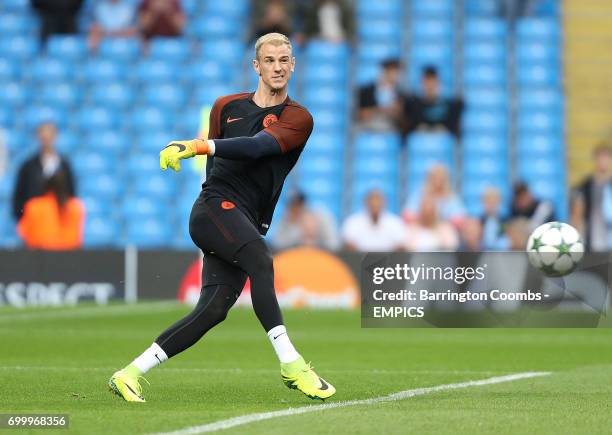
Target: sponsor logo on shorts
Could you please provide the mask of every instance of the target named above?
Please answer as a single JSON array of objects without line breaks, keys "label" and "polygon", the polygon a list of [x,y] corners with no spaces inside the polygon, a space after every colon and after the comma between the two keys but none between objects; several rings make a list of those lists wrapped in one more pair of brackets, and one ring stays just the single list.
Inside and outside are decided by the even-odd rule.
[{"label": "sponsor logo on shorts", "polygon": [[235,204],[229,201],[224,201],[221,203],[221,207],[226,210],[229,210],[235,208]]}]

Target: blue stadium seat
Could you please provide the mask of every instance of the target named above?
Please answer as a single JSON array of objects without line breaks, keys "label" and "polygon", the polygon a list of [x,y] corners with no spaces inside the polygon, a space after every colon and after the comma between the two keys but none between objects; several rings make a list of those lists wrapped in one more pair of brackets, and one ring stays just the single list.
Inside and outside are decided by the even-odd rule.
[{"label": "blue stadium seat", "polygon": [[564,150],[561,136],[559,132],[552,134],[535,134],[528,132],[518,136],[517,143],[517,150],[520,155],[542,156],[563,155]]},{"label": "blue stadium seat", "polygon": [[498,14],[500,4],[498,0],[465,0],[465,11],[468,16],[479,16],[483,17],[490,16],[494,16]]},{"label": "blue stadium seat", "polygon": [[436,41],[449,42],[453,39],[454,27],[453,20],[420,19],[412,22],[411,33],[413,41],[427,41],[431,42]]},{"label": "blue stadium seat", "polygon": [[504,86],[507,80],[507,76],[505,66],[496,64],[468,64],[464,66],[464,85],[469,86]]},{"label": "blue stadium seat", "polygon": [[139,177],[146,176],[143,174],[155,174],[159,173],[159,158],[157,154],[148,154],[144,155],[140,152],[130,155],[125,161],[125,170],[128,175],[132,177]]},{"label": "blue stadium seat", "polygon": [[558,86],[561,80],[560,75],[561,71],[557,68],[552,68],[546,64],[531,64],[527,65],[519,65],[517,72],[517,81],[520,86]]},{"label": "blue stadium seat", "polygon": [[559,47],[552,44],[547,44],[536,40],[516,44],[516,57],[518,62],[522,64],[537,63],[551,65],[558,65],[560,53],[559,52]]},{"label": "blue stadium seat", "polygon": [[506,90],[504,87],[492,87],[490,88],[477,86],[472,88],[466,88],[464,91],[464,96],[467,106],[471,108],[491,108],[501,110],[508,108],[508,98]]},{"label": "blue stadium seat", "polygon": [[176,193],[176,181],[167,174],[161,173],[158,169],[158,172],[154,174],[149,174],[145,177],[141,176],[136,177],[132,186],[133,190],[132,193],[136,195],[153,195],[159,197],[160,199],[169,198]]},{"label": "blue stadium seat", "polygon": [[502,136],[487,134],[466,134],[462,141],[462,146],[464,154],[487,156],[496,156],[502,159],[508,159],[508,147],[506,138]]},{"label": "blue stadium seat", "polygon": [[168,111],[156,106],[139,106],[130,112],[128,122],[133,128],[142,130],[144,131],[152,129],[170,129],[174,122],[173,111]]},{"label": "blue stadium seat", "polygon": [[21,64],[17,62],[10,58],[0,57],[0,81],[6,82],[12,80],[19,78]]},{"label": "blue stadium seat", "polygon": [[18,82],[12,82],[6,81],[4,82],[0,80],[0,105],[13,107],[13,108],[25,105],[31,99],[31,87],[25,86]]},{"label": "blue stadium seat", "polygon": [[305,152],[311,152],[320,155],[334,156],[338,158],[342,158],[346,142],[346,139],[343,134],[336,132],[321,133],[315,132],[309,138]]},{"label": "blue stadium seat", "polygon": [[401,140],[398,134],[392,133],[384,133],[362,132],[355,137],[354,149],[357,155],[366,156],[377,155],[394,160],[398,158],[399,154]]},{"label": "blue stadium seat", "polygon": [[506,111],[492,110],[472,110],[468,108],[462,120],[464,130],[471,133],[476,132],[495,134],[505,134],[508,127],[508,123]]},{"label": "blue stadium seat", "polygon": [[320,83],[325,83],[335,85],[346,84],[348,73],[347,65],[341,62],[332,64],[326,63],[318,63],[310,62],[305,66],[304,77],[307,77],[305,84],[315,87]]},{"label": "blue stadium seat", "polygon": [[343,172],[343,160],[333,160],[320,155],[317,155],[309,152],[305,152],[298,162],[298,170],[301,177],[305,176],[309,178],[314,178],[334,176]]},{"label": "blue stadium seat", "polygon": [[305,53],[306,62],[308,63],[314,60],[318,60],[318,62],[325,61],[336,61],[340,63],[347,61],[350,53],[350,50],[348,44],[340,44],[332,43],[315,39],[310,41],[306,44]]},{"label": "blue stadium seat", "polygon": [[201,85],[194,90],[193,101],[195,104],[212,106],[217,98],[220,96],[235,93],[238,91],[232,88],[228,85],[224,83],[216,83],[218,84],[205,85]]},{"label": "blue stadium seat", "polygon": [[555,156],[550,156],[538,158],[527,155],[520,155],[517,162],[519,177],[524,180],[531,180],[536,179],[539,177],[558,180],[563,177],[565,172],[564,167],[564,156],[558,154]]},{"label": "blue stadium seat", "polygon": [[108,108],[96,106],[85,106],[78,111],[73,118],[74,127],[84,132],[94,130],[118,128],[122,114],[116,110],[112,110]]},{"label": "blue stadium seat", "polygon": [[81,136],[69,130],[65,130],[58,133],[56,145],[57,150],[62,154],[67,155],[76,151],[81,145]]},{"label": "blue stadium seat", "polygon": [[0,11],[10,11],[14,12],[23,13],[28,11],[30,6],[30,0],[3,0],[2,4],[0,7]]},{"label": "blue stadium seat", "polygon": [[485,42],[497,41],[502,40],[506,37],[507,30],[507,26],[502,18],[469,18],[465,21],[464,28],[464,32],[465,38],[469,41],[479,40]]},{"label": "blue stadium seat", "polygon": [[30,59],[34,57],[38,50],[38,40],[33,36],[35,35],[29,36],[16,35],[14,36],[0,38],[0,57],[24,60]]},{"label": "blue stadium seat", "polygon": [[0,105],[0,126],[6,126],[13,125],[14,119],[14,109],[7,106]]},{"label": "blue stadium seat", "polygon": [[[187,80],[195,84],[200,83],[219,82],[223,80],[227,80],[228,78],[229,71],[213,60],[202,59],[198,58],[186,65],[182,72],[183,77]],[[229,80],[233,81],[233,77]]]},{"label": "blue stadium seat", "polygon": [[393,17],[381,19],[364,18],[358,22],[357,29],[357,34],[359,42],[383,42],[387,41],[400,40],[402,36],[402,27],[401,16]]},{"label": "blue stadium seat", "polygon": [[125,193],[125,186],[118,182],[117,177],[109,174],[100,173],[93,176],[85,174],[78,179],[78,186],[79,194],[85,196],[91,196],[103,201],[112,201]]},{"label": "blue stadium seat", "polygon": [[393,43],[362,43],[358,45],[358,61],[361,63],[371,63],[377,65],[381,63],[381,61],[391,58],[401,58],[401,41],[398,40]]},{"label": "blue stadium seat", "polygon": [[482,41],[478,40],[475,42],[471,42],[464,45],[464,63],[468,64],[473,62],[484,63],[491,63],[504,64],[506,63],[507,53],[506,46],[504,41],[490,41],[484,40]]},{"label": "blue stadium seat", "polygon": [[371,155],[367,158],[357,158],[354,163],[353,174],[358,177],[373,178],[397,177],[399,170],[399,159],[388,159],[383,156]]},{"label": "blue stadium seat", "polygon": [[178,63],[186,61],[187,59],[191,57],[191,40],[180,38],[153,38],[149,50],[149,56],[154,59],[156,58],[165,60],[169,62]]},{"label": "blue stadium seat", "polygon": [[25,72],[30,80],[40,84],[46,84],[59,81],[63,82],[74,81],[75,67],[73,62],[69,60],[63,60],[45,57],[39,57],[33,61]]},{"label": "blue stadium seat", "polygon": [[524,88],[519,90],[518,97],[518,105],[521,110],[542,109],[561,110],[563,106],[563,97],[558,89],[554,88],[544,88],[538,87],[536,88]]},{"label": "blue stadium seat", "polygon": [[157,155],[159,151],[167,145],[170,141],[175,140],[171,131],[157,130],[146,130],[134,137],[133,142],[134,146],[142,153],[150,153],[154,155]]},{"label": "blue stadium seat", "polygon": [[[201,120],[204,119],[208,120],[209,116],[206,116],[206,112],[203,112],[203,107],[198,105],[192,106],[185,106],[181,111],[177,113],[177,118],[175,124],[174,123],[175,138],[182,137],[194,137],[199,132]],[[209,111],[212,106],[208,106]]]},{"label": "blue stadium seat", "polygon": [[128,76],[128,68],[126,63],[109,59],[89,58],[83,65],[82,79],[87,82],[92,83],[102,83],[123,80]]},{"label": "blue stadium seat", "polygon": [[356,74],[355,81],[358,85],[362,85],[370,83],[376,80],[379,74],[380,70],[380,66],[377,64],[361,64],[357,65],[357,69]]},{"label": "blue stadium seat", "polygon": [[113,167],[113,162],[110,161],[106,155],[101,152],[90,150],[80,150],[73,154],[73,158],[71,159],[75,172],[81,177],[93,177],[105,174],[110,174]]},{"label": "blue stadium seat", "polygon": [[207,13],[198,20],[188,25],[188,33],[204,41],[209,41],[223,38],[241,40],[245,29],[243,26],[237,25],[235,21],[223,15],[217,14],[209,14]]},{"label": "blue stadium seat", "polygon": [[453,17],[455,4],[454,0],[435,0],[421,1],[417,0],[411,2],[411,6],[412,16],[417,18],[426,17],[443,18],[450,19]]},{"label": "blue stadium seat", "polygon": [[137,39],[127,38],[107,38],[102,41],[99,48],[99,55],[105,58],[128,61],[137,58],[140,53],[140,44]]},{"label": "blue stadium seat", "polygon": [[522,18],[517,21],[517,36],[519,40],[527,40],[542,41],[547,40],[553,42],[558,41],[561,32],[558,18],[541,18],[529,17],[527,18]]},{"label": "blue stadium seat", "polygon": [[129,195],[124,198],[122,208],[124,216],[130,219],[142,220],[147,217],[161,218],[165,217],[168,211],[168,208],[166,204],[160,202],[153,197],[141,196],[133,196]]},{"label": "blue stadium seat", "polygon": [[172,235],[170,231],[171,226],[163,219],[148,218],[140,220],[135,219],[133,220],[128,219],[125,236],[127,244],[132,244],[140,248],[144,249],[163,248],[169,245],[172,239]]},{"label": "blue stadium seat", "polygon": [[87,133],[83,140],[82,146],[86,149],[97,150],[111,156],[117,156],[121,153],[123,155],[128,151],[131,145],[131,141],[125,134],[113,129],[107,130],[98,130]]},{"label": "blue stadium seat", "polygon": [[376,1],[362,0],[358,0],[356,8],[358,16],[369,17],[381,17],[402,16],[403,10],[403,4],[402,0],[380,0]]},{"label": "blue stadium seat", "polygon": [[235,0],[222,2],[217,0],[205,0],[204,2],[203,10],[207,13],[229,17],[238,18],[246,17],[250,10],[250,0]]},{"label": "blue stadium seat", "polygon": [[113,202],[93,196],[87,196],[79,195],[79,199],[83,202],[86,212],[86,221],[94,217],[109,217],[118,214],[115,207]]},{"label": "blue stadium seat", "polygon": [[52,106],[32,105],[26,109],[22,116],[23,123],[26,130],[30,129],[34,129],[43,122],[53,122],[61,128],[67,124],[68,120],[68,116],[65,110]]},{"label": "blue stadium seat", "polygon": [[217,62],[228,65],[241,65],[246,48],[243,43],[236,39],[220,39],[222,40],[206,41],[201,48],[199,55],[206,59],[213,59]]},{"label": "blue stadium seat", "polygon": [[135,73],[135,77],[137,81],[146,84],[153,82],[175,82],[177,75],[177,66],[175,63],[169,62],[159,59],[142,59],[137,65]]},{"label": "blue stadium seat", "polygon": [[100,84],[92,87],[89,93],[92,103],[97,106],[112,109],[116,108],[125,109],[133,105],[135,98],[133,87],[127,84],[120,82],[107,82],[104,84]]},{"label": "blue stadium seat", "polygon": [[315,197],[333,197],[340,198],[342,192],[343,184],[341,179],[335,179],[331,177],[301,177],[298,184],[301,191],[311,199]]},{"label": "blue stadium seat", "polygon": [[64,83],[57,83],[44,86],[37,91],[36,95],[36,99],[43,105],[66,108],[67,109],[76,106],[82,98],[81,91],[79,87],[69,82]]},{"label": "blue stadium seat", "polygon": [[548,111],[531,110],[533,111],[523,111],[518,113],[518,128],[521,133],[525,133],[529,131],[533,132],[552,133],[562,131],[563,125],[563,120],[561,114]]},{"label": "blue stadium seat", "polygon": [[85,36],[61,35],[51,35],[47,43],[47,54],[51,57],[66,60],[75,60],[85,58],[88,53],[87,42]]},{"label": "blue stadium seat", "polygon": [[186,93],[183,87],[175,84],[159,84],[157,85],[148,86],[143,90],[142,97],[143,102],[148,105],[163,107],[167,109],[176,109],[182,107],[185,103],[187,99]]},{"label": "blue stadium seat", "polygon": [[409,152],[409,156],[412,158],[418,156],[441,156],[445,158],[453,158],[454,140],[451,134],[445,133],[426,133],[416,132],[407,137],[407,144]]},{"label": "blue stadium seat", "polygon": [[303,96],[306,107],[313,108],[319,106],[323,107],[334,108],[342,112],[345,112],[348,105],[348,93],[345,86],[309,86],[304,92]]},{"label": "blue stadium seat", "polygon": [[340,132],[346,128],[346,118],[344,113],[339,113],[335,111],[321,108],[311,110],[311,114],[316,121],[314,127],[317,132],[329,131]]},{"label": "blue stadium seat", "polygon": [[471,155],[467,154],[463,163],[463,170],[464,176],[508,176],[508,159],[502,159],[491,157],[484,157],[480,155]]},{"label": "blue stadium seat", "polygon": [[[181,0],[181,6],[186,16],[190,17],[194,17],[199,15],[201,11],[200,8],[203,5],[201,0]],[[194,21],[192,18],[188,21]]]},{"label": "blue stadium seat", "polygon": [[121,233],[118,225],[114,220],[100,216],[93,215],[95,216],[88,216],[85,221],[84,236],[84,248],[108,248],[117,246]]},{"label": "blue stadium seat", "polygon": [[0,35],[4,36],[11,35],[9,36],[27,34],[35,29],[36,23],[29,15],[18,13],[2,13],[0,16]]}]

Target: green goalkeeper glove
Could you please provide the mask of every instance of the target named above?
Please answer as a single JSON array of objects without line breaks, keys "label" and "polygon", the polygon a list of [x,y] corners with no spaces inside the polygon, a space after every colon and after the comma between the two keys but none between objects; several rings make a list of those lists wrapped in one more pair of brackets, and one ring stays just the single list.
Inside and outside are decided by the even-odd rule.
[{"label": "green goalkeeper glove", "polygon": [[165,170],[169,167],[176,171],[180,171],[180,160],[193,157],[196,155],[209,154],[210,150],[207,140],[197,139],[186,141],[171,141],[160,153],[160,169]]}]

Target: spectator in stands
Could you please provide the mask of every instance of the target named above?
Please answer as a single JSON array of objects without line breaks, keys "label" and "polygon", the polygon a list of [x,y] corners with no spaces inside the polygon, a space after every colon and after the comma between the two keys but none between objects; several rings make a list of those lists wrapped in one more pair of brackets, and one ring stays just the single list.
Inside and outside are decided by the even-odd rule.
[{"label": "spectator in stands", "polygon": [[609,199],[612,192],[612,146],[605,144],[601,144],[593,151],[594,171],[575,190],[571,213],[572,217],[572,223],[583,235],[587,250],[596,251],[604,251],[612,249],[610,241],[612,234],[612,223],[606,218],[612,214],[611,205]]},{"label": "spectator in stands", "polygon": [[522,182],[515,185],[514,190],[514,194],[512,202],[511,217],[513,219],[522,217],[527,219],[531,230],[546,222],[554,220],[554,210],[552,204],[548,201],[540,201],[535,198],[531,192],[527,184]]},{"label": "spectator in stands", "polygon": [[74,34],[78,32],[77,17],[83,2],[82,0],[31,0],[31,4],[38,14],[41,21],[40,33],[41,41],[44,44],[49,36],[53,34]]},{"label": "spectator in stands", "polygon": [[174,37],[182,34],[186,19],[179,0],[142,0],[138,9],[138,20],[141,33],[146,41],[154,37]]},{"label": "spectator in stands", "polygon": [[137,34],[137,30],[135,21],[136,11],[135,4],[126,0],[101,0],[95,6],[93,13],[93,22],[90,29],[88,41],[91,50],[96,50],[103,38],[110,37],[132,37]]},{"label": "spectator in stands", "polygon": [[483,235],[483,248],[486,250],[503,250],[507,249],[507,244],[504,237],[504,227],[505,221],[500,212],[501,198],[500,192],[495,188],[490,187],[483,192],[482,201],[484,212],[480,220],[482,225]]},{"label": "spectator in stands", "polygon": [[367,129],[382,131],[401,131],[403,122],[402,103],[405,97],[400,87],[401,62],[395,58],[391,58],[382,62],[380,75],[376,81],[359,88],[358,95],[358,107],[357,118],[361,127]]},{"label": "spectator in stands", "polygon": [[345,249],[353,251],[368,252],[388,252],[401,250],[405,242],[405,227],[400,217],[385,210],[385,196],[378,190],[372,190],[365,196],[365,210],[349,216],[345,221],[342,227],[342,236]]},{"label": "spectator in stands", "polygon": [[292,35],[291,19],[292,11],[284,0],[260,0],[255,2],[253,18],[254,18],[252,40],[255,41],[260,37],[268,33],[280,33],[286,35]]},{"label": "spectator in stands", "polygon": [[507,248],[516,251],[524,251],[527,245],[527,241],[532,231],[530,220],[524,217],[518,217],[508,221],[505,227],[505,237],[508,243]]},{"label": "spectator in stands", "polygon": [[307,7],[300,14],[304,16],[303,31],[306,39],[318,38],[328,42],[336,43],[340,43],[351,39],[353,34],[353,14],[349,2],[342,0],[319,0],[312,2],[308,2]]},{"label": "spectator in stands", "polygon": [[43,194],[46,180],[60,170],[65,174],[68,192],[70,196],[75,196],[75,189],[70,163],[56,152],[55,145],[57,134],[56,126],[52,123],[47,122],[40,125],[37,130],[37,134],[40,147],[39,152],[23,163],[18,172],[15,188],[12,200],[14,218],[18,221],[23,213],[24,206],[27,201],[32,198]]},{"label": "spectator in stands", "polygon": [[448,221],[458,228],[462,223],[465,216],[464,206],[458,195],[456,195],[451,186],[450,180],[446,166],[439,164],[435,164],[429,170],[424,184],[421,190],[415,194],[408,200],[403,213],[404,219],[408,222],[414,222],[417,218],[420,212],[420,207],[423,202],[423,198],[431,198],[435,201],[437,213],[441,220]]},{"label": "spectator in stands", "polygon": [[440,251],[453,251],[457,249],[459,245],[459,238],[456,230],[451,224],[446,221],[439,219],[435,197],[428,196],[424,196],[421,202],[416,220],[412,223],[408,224],[406,233],[407,235],[405,246],[407,250],[415,252]]},{"label": "spectator in stands", "polygon": [[483,228],[480,220],[473,218],[466,218],[462,226],[460,233],[460,238],[459,251],[464,252],[480,252],[483,248]]},{"label": "spectator in stands", "polygon": [[297,192],[290,199],[287,208],[283,217],[277,224],[272,240],[272,244],[275,249],[280,250],[298,246],[310,246],[323,248],[333,250],[338,248],[339,243],[337,231],[332,217],[327,214],[315,211],[309,208],[306,204],[306,196],[301,192]]},{"label": "spectator in stands", "polygon": [[81,201],[70,195],[66,176],[61,170],[56,172],[46,180],[42,196],[35,197],[27,201],[24,208],[24,212],[18,224],[18,233],[29,249],[58,250],[78,249],[82,246],[84,219],[84,207]]},{"label": "spectator in stands", "polygon": [[417,130],[424,131],[447,131],[459,138],[460,134],[461,116],[463,109],[463,100],[456,98],[446,98],[441,96],[440,85],[437,69],[432,66],[428,66],[423,69],[421,81],[423,90],[423,95],[413,95],[406,98],[404,107],[408,132]]}]

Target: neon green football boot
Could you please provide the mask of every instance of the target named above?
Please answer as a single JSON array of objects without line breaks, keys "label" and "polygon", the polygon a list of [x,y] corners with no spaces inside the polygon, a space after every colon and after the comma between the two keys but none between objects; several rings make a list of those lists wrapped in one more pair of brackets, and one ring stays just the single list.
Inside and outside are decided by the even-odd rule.
[{"label": "neon green football boot", "polygon": [[290,363],[281,363],[281,377],[286,386],[291,389],[297,389],[313,400],[324,400],[332,396],[336,391],[334,387],[316,374],[310,364],[305,362],[301,355],[297,360]]},{"label": "neon green football boot", "polygon": [[148,383],[145,378],[141,376],[140,371],[135,367],[130,365],[125,368],[114,373],[108,381],[108,387],[110,391],[129,402],[146,402],[143,396],[142,389],[139,380],[142,379]]}]

